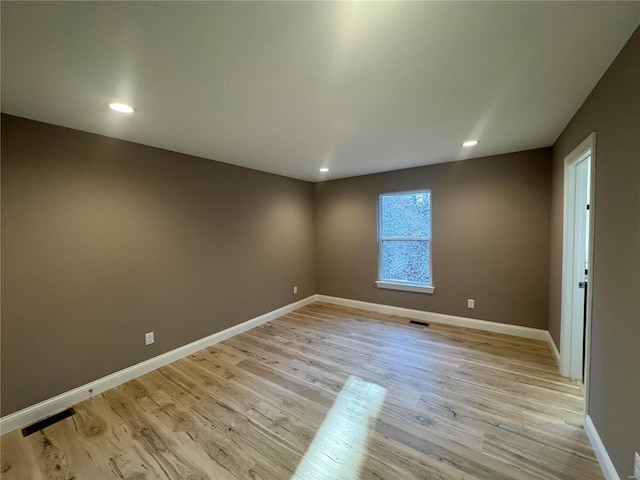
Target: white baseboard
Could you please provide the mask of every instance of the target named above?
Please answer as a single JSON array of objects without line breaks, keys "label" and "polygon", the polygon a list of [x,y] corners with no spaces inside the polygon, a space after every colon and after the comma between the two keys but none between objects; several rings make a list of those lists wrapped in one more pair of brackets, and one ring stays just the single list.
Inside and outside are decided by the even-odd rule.
[{"label": "white baseboard", "polygon": [[547,339],[546,339],[549,345],[549,347],[554,357],[556,364],[559,369],[560,363],[560,354],[554,341],[549,331],[547,331]]},{"label": "white baseboard", "polygon": [[602,441],[590,416],[586,415],[584,425],[585,431],[589,439],[595,454],[598,460],[605,478],[607,480],[620,480],[620,478],[611,459],[608,454]]},{"label": "white baseboard", "polygon": [[[293,311],[317,300],[315,295],[311,295],[303,300],[287,305],[249,320],[142,362],[76,388],[16,412],[0,418],[0,434],[4,434],[31,424],[72,406],[95,395],[117,386],[215,344]],[[91,388],[93,393],[88,393]]]},{"label": "white baseboard", "polygon": [[[317,294],[267,313],[145,361],[76,388],[4,417],[0,418],[0,435],[26,426],[74,405],[95,395],[133,379],[222,341],[309,304],[317,301],[388,314],[408,317],[434,323],[438,323],[475,329],[546,341],[550,342],[552,350],[558,361],[558,352],[547,330],[504,324],[469,318],[392,306]],[[88,393],[91,388],[93,393]]]},{"label": "white baseboard", "polygon": [[338,297],[333,297],[319,294],[316,301],[377,312],[385,314],[403,316],[417,319],[428,322],[437,323],[480,330],[545,341],[548,339],[548,331],[542,329],[506,324],[444,314],[411,309],[342,298]]}]

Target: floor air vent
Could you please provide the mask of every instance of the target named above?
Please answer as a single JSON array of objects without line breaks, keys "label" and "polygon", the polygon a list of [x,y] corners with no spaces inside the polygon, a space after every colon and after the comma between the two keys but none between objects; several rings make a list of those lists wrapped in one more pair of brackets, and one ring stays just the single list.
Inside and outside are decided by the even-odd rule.
[{"label": "floor air vent", "polygon": [[22,429],[22,433],[24,437],[25,437],[43,429],[50,426],[71,416],[75,414],[75,410],[73,408],[69,408],[59,413],[42,420],[33,424]]},{"label": "floor air vent", "polygon": [[408,323],[418,325],[426,327],[428,327],[430,324],[426,322],[423,322],[412,320]]}]

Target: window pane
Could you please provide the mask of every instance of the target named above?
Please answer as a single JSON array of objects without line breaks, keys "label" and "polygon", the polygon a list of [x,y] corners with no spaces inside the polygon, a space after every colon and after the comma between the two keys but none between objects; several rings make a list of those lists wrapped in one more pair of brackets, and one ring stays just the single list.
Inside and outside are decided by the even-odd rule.
[{"label": "window pane", "polygon": [[381,237],[431,237],[430,196],[428,192],[423,193],[416,193],[389,195],[381,196],[381,220],[382,224],[381,233]]},{"label": "window pane", "polygon": [[429,269],[429,240],[422,241],[382,241],[382,280],[387,280],[404,281],[416,283],[430,284]]}]

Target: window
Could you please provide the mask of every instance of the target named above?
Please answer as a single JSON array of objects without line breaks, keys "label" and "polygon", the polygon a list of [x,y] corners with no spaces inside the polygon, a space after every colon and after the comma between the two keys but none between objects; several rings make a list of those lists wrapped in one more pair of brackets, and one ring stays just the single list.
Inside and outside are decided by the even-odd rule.
[{"label": "window", "polygon": [[377,287],[429,293],[434,291],[431,275],[431,196],[429,190],[420,191],[384,194],[379,196],[378,215],[378,244],[379,250],[378,273]]}]

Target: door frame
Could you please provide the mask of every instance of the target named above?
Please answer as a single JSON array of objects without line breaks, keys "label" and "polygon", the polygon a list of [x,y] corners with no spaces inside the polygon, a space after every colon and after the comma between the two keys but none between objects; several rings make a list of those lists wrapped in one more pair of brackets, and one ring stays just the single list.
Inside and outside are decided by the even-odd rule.
[{"label": "door frame", "polygon": [[595,216],[596,132],[592,132],[589,136],[578,145],[564,160],[563,258],[562,273],[561,328],[560,355],[560,371],[563,376],[574,378],[581,378],[571,366],[579,356],[581,361],[582,352],[572,351],[572,341],[575,325],[571,317],[571,308],[573,304],[575,290],[574,285],[576,281],[572,268],[574,253],[574,219],[577,207],[575,198],[577,175],[577,165],[590,153],[589,219],[588,258],[588,282],[586,305],[585,352],[584,382],[585,394],[585,414],[588,413],[588,393],[591,354],[591,317],[592,313],[594,268],[593,257]]}]

